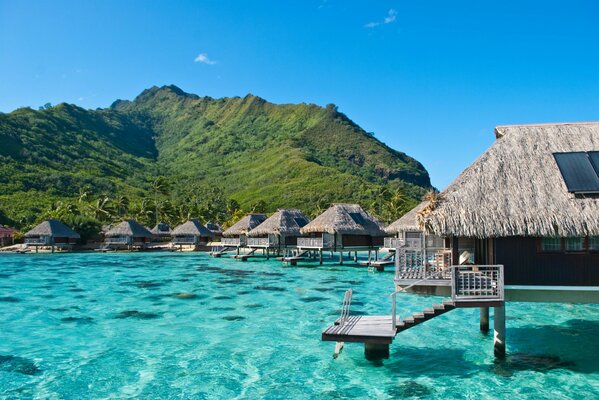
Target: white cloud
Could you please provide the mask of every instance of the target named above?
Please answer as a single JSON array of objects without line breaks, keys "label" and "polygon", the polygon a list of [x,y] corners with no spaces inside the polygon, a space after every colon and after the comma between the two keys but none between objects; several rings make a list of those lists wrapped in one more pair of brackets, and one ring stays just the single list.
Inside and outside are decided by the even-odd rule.
[{"label": "white cloud", "polygon": [[398,12],[394,9],[390,9],[387,16],[385,17],[383,21],[374,22],[370,22],[365,25],[366,28],[373,28],[382,25],[392,23],[396,21],[397,13]]},{"label": "white cloud", "polygon": [[195,58],[194,62],[198,62],[209,65],[213,65],[217,63],[216,61],[210,59],[206,53],[201,53]]}]

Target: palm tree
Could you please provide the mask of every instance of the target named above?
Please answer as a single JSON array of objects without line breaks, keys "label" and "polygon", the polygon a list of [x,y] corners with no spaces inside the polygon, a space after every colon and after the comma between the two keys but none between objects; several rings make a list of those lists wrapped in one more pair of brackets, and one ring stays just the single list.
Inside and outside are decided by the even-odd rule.
[{"label": "palm tree", "polygon": [[119,195],[114,201],[114,205],[116,209],[118,215],[121,217],[127,214],[128,209],[129,205],[130,202],[128,197],[123,195]]},{"label": "palm tree", "polygon": [[89,209],[93,217],[101,221],[108,221],[112,216],[112,211],[109,206],[110,200],[109,196],[105,196],[98,199],[94,202],[88,205],[88,209]]},{"label": "palm tree", "polygon": [[152,183],[152,189],[154,193],[154,199],[155,207],[157,212],[155,213],[156,225],[159,221],[158,202],[158,195],[160,194],[164,196],[168,194],[170,187],[168,180],[162,176],[158,176]]}]

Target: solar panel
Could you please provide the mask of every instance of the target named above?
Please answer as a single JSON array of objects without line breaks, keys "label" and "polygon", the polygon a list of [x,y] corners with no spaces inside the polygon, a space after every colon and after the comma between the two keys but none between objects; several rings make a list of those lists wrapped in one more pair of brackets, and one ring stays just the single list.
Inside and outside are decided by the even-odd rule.
[{"label": "solar panel", "polygon": [[599,151],[591,151],[593,152],[588,152],[589,157],[597,174],[599,175]]},{"label": "solar panel", "polygon": [[296,223],[300,228],[305,226],[308,223],[306,219],[302,217],[294,217],[294,219]]},{"label": "solar panel", "polygon": [[360,225],[364,225],[364,221],[361,214],[359,213],[349,213],[350,216],[354,222]]},{"label": "solar panel", "polygon": [[571,152],[567,153],[553,153],[555,159],[569,192],[574,193],[599,193],[599,176],[591,162],[591,156],[585,152]]}]

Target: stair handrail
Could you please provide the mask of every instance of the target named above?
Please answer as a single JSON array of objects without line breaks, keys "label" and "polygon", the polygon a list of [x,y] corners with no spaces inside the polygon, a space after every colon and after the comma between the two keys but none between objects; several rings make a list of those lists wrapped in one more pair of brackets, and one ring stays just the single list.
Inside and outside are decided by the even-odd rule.
[{"label": "stair handrail", "polygon": [[442,273],[444,271],[440,270],[433,273],[405,287],[401,287],[389,295],[392,299],[392,312],[391,316],[392,330],[395,331],[397,326],[396,321],[397,321],[396,302],[396,295],[401,292],[405,292],[409,289],[417,285]]},{"label": "stair handrail", "polygon": [[346,323],[349,316],[351,303],[353,294],[353,290],[350,288],[345,292],[343,301],[342,303],[340,316],[339,321],[339,325],[343,326]]}]

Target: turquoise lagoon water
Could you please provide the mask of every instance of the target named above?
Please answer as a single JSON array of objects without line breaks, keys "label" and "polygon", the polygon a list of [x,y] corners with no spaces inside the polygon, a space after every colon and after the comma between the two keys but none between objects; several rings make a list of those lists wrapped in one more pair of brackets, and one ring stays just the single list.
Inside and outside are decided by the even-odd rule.
[{"label": "turquoise lagoon water", "polygon": [[[345,289],[353,287],[355,313],[386,314],[390,311],[391,273],[368,273],[365,269],[330,265],[321,267],[282,267],[280,262],[255,260],[243,263],[227,259],[211,259],[206,254],[132,253],[108,254],[0,255],[0,398],[192,398],[203,399],[261,398],[278,399],[396,398],[599,398],[599,307],[588,305],[534,304],[512,303],[507,310],[508,359],[497,363],[492,356],[492,336],[478,332],[477,310],[458,309],[398,335],[391,348],[391,358],[378,363],[364,360],[362,344],[348,344],[338,359],[332,359],[334,344],[320,342],[320,331],[335,319]],[[398,302],[400,315],[420,310],[440,300],[434,297],[402,295]]]}]

